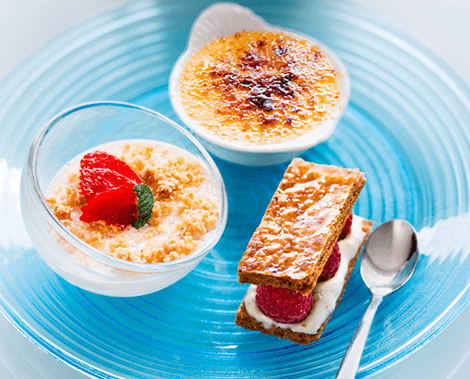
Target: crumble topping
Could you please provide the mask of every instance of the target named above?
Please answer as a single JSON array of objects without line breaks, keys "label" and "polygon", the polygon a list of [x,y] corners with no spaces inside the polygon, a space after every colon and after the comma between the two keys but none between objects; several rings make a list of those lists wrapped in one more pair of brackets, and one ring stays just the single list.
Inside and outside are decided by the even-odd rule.
[{"label": "crumble topping", "polygon": [[52,182],[47,200],[54,213],[69,230],[90,245],[112,256],[130,261],[148,263],[167,262],[181,258],[195,251],[204,241],[207,234],[215,227],[219,217],[219,200],[214,182],[202,164],[180,149],[166,144],[151,141],[121,142],[100,146],[100,149],[115,155],[129,165],[151,189],[155,199],[152,216],[146,225],[137,230],[130,225],[123,229],[113,225],[109,225],[102,221],[88,223],[80,221],[81,207],[86,204],[85,197],[80,193],[79,178],[79,169],[80,157],[73,160],[56,177]]}]

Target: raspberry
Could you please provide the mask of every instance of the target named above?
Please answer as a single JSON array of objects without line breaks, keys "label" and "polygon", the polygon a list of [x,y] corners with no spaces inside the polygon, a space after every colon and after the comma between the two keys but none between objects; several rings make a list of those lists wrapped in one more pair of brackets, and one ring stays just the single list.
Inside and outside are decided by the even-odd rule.
[{"label": "raspberry", "polygon": [[347,219],[342,231],[339,237],[339,239],[343,239],[346,238],[349,233],[351,229],[353,217],[353,215],[351,212]]},{"label": "raspberry", "polygon": [[110,189],[104,192],[98,194],[89,200],[87,204],[81,208],[83,213],[79,220],[90,223],[94,221],[102,220],[109,224],[113,224],[123,228],[124,227],[134,222],[138,218],[137,197],[136,192],[131,188],[123,186],[122,187]]},{"label": "raspberry", "polygon": [[320,275],[318,279],[318,281],[325,281],[331,278],[335,275],[339,268],[341,260],[341,255],[339,247],[337,243],[336,243],[329,258],[326,263],[321,274]]},{"label": "raspberry", "polygon": [[256,292],[256,302],[258,306],[265,315],[277,322],[284,323],[296,323],[301,321],[307,317],[313,304],[313,297],[312,293],[305,296],[298,292],[292,290],[270,286],[271,285],[258,285]]}]

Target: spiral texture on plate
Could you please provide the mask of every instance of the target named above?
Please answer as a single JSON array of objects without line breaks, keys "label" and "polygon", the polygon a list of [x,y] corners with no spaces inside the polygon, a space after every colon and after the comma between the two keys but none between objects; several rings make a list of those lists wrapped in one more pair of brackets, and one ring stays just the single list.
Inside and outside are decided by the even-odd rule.
[{"label": "spiral texture on plate", "polygon": [[[225,181],[229,198],[229,223],[220,241],[195,270],[182,281],[158,293],[136,298],[108,298],[81,291],[59,278],[41,260],[29,242],[19,217],[18,178],[31,140],[43,122],[65,108],[85,101],[114,100],[137,103],[177,120],[168,101],[167,82],[172,65],[184,49],[192,22],[210,2],[161,1],[134,1],[84,22],[43,47],[3,82],[0,88],[0,157],[9,167],[0,204],[0,309],[27,337],[57,358],[96,378],[150,378],[157,377],[206,378],[275,377],[292,378],[333,377],[370,297],[357,268],[320,342],[304,347],[239,328],[234,323],[235,313],[247,287],[237,283],[236,266],[287,165],[264,168],[240,167],[216,160]],[[256,5],[251,8],[269,22],[311,35],[332,48],[346,64],[352,80],[352,99],[334,135],[326,142],[304,153],[303,159],[361,169],[369,180],[353,211],[377,224],[394,217],[409,220],[419,232],[422,255],[415,275],[406,286],[384,301],[378,312],[365,349],[358,377],[368,376],[399,361],[431,339],[451,322],[470,300],[469,213],[469,87],[443,58],[390,22],[347,3],[277,1],[275,5]]]}]

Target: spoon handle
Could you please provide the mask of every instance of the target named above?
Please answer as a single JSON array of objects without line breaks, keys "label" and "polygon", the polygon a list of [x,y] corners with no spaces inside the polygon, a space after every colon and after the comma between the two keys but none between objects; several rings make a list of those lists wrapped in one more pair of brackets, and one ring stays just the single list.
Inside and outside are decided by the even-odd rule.
[{"label": "spoon handle", "polygon": [[367,339],[370,328],[378,307],[384,297],[380,295],[372,295],[372,298],[363,316],[349,345],[336,376],[336,379],[353,379],[357,372],[362,355],[365,343]]}]

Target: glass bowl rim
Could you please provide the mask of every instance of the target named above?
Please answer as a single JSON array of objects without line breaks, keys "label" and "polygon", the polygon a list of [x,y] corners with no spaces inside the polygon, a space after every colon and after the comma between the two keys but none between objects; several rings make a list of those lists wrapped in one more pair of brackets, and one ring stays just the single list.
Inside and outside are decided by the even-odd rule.
[{"label": "glass bowl rim", "polygon": [[[31,193],[43,218],[52,228],[59,235],[80,252],[98,261],[114,268],[137,273],[151,273],[166,272],[182,268],[203,258],[217,242],[220,238],[225,228],[228,215],[228,201],[224,182],[217,166],[207,151],[197,139],[187,130],[167,117],[157,112],[142,106],[120,101],[93,101],[79,104],[65,109],[48,120],[39,130],[35,136],[29,150],[26,163],[26,171],[27,179],[31,184]],[[204,157],[204,163],[213,177],[220,197],[220,213],[219,218],[210,238],[203,243],[199,248],[182,258],[168,262],[146,263],[127,261],[107,254],[91,246],[72,233],[55,215],[49,206],[43,193],[40,188],[38,178],[37,161],[41,146],[47,135],[54,126],[66,117],[81,110],[95,108],[103,106],[126,108],[147,114],[164,122],[178,131],[191,141]]]}]

